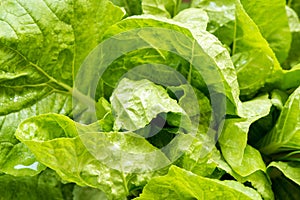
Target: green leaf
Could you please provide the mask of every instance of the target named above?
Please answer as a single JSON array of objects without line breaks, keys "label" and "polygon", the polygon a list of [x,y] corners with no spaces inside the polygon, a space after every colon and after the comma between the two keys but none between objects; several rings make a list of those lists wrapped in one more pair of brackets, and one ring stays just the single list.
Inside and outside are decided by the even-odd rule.
[{"label": "green leaf", "polygon": [[274,200],[274,194],[272,188],[272,183],[270,179],[266,173],[260,170],[258,171],[257,171],[248,176],[244,177],[237,178],[239,181],[244,183],[246,182],[250,182],[253,187],[257,190],[265,200]]},{"label": "green leaf", "polygon": [[275,83],[279,86],[277,87],[284,90],[297,88],[300,84],[300,64],[298,64],[294,66],[293,65],[292,69],[288,70],[283,70],[280,78],[279,78],[277,83]]},{"label": "green leaf", "polygon": [[230,46],[233,40],[234,36],[234,29],[235,13],[236,11],[234,1],[230,0],[221,1],[219,0],[193,0],[191,6],[194,7],[198,7],[203,9],[206,11],[209,18],[208,26],[207,27],[207,31],[214,34],[222,43],[228,45],[226,46]]},{"label": "green leaf", "polygon": [[[197,139],[190,145],[189,149],[187,149],[182,157],[176,162],[176,166],[177,166],[194,173],[200,176],[212,178],[221,178],[222,175],[224,175],[224,169],[218,166],[219,165],[218,161],[221,160],[221,154],[214,146],[209,152],[205,151],[206,146],[204,145],[207,145],[198,139]],[[229,165],[228,168],[230,168]]]},{"label": "green leaf", "polygon": [[286,177],[290,179],[297,184],[300,185],[300,162],[283,162],[279,161],[277,162],[271,162],[268,166],[268,170],[272,170],[270,169],[273,168],[273,167],[279,169]]},{"label": "green leaf", "polygon": [[239,1],[237,1],[236,8],[236,18],[235,37],[233,42],[232,57],[234,63],[237,71],[240,88],[242,95],[249,95],[253,94],[267,82],[272,81],[270,78],[274,78],[271,75],[281,70],[279,63],[268,43],[263,37],[260,32],[259,28],[247,14],[242,6]]},{"label": "green leaf", "polygon": [[138,81],[132,81],[124,77],[119,83],[117,87],[114,91],[110,99],[112,106],[113,112],[116,118],[114,126],[114,130],[123,130],[134,131],[143,128],[150,123],[152,119],[156,118],[160,113],[174,113],[174,118],[167,123],[174,123],[178,124],[180,128],[185,128],[186,131],[190,130],[192,125],[190,120],[185,111],[177,104],[176,100],[170,98],[166,90],[161,86],[156,85],[146,79]]},{"label": "green leaf", "polygon": [[[244,170],[240,168],[240,166],[244,160],[246,161],[244,157],[246,149],[249,129],[251,124],[259,119],[268,115],[270,111],[272,105],[270,100],[269,100],[267,95],[263,95],[265,96],[258,97],[252,100],[245,102],[241,105],[240,114],[242,118],[238,118],[226,119],[224,126],[218,141],[220,145],[222,153],[225,159],[234,170]],[[261,160],[260,154],[254,153],[257,151],[249,147],[248,146],[249,153],[255,155],[258,160],[257,161]],[[241,176],[245,176],[251,174],[248,172],[240,172],[244,175]]]},{"label": "green leaf", "polygon": [[97,132],[91,127],[79,124],[74,122],[65,116],[56,114],[46,114],[27,119],[21,124],[16,132],[17,138],[27,145],[41,163],[56,171],[61,178],[65,181],[74,182],[80,186],[87,186],[99,189],[106,193],[108,199],[124,199],[131,191],[134,188],[143,186],[151,177],[163,172],[163,168],[169,165],[170,162],[162,152],[150,144],[143,138],[133,133],[103,132]]},{"label": "green leaf", "polygon": [[[0,171],[16,175],[20,173],[14,167],[17,165],[23,166],[22,171],[23,175],[38,173],[41,169],[39,164],[38,170],[29,171],[24,169],[37,161],[34,158],[26,148],[21,145],[14,147],[18,142],[13,135],[20,122],[29,117],[39,114],[51,112],[72,115],[71,106],[72,108],[72,87],[75,75],[84,59],[99,42],[103,33],[108,27],[121,19],[123,15],[122,10],[106,0],[96,1],[55,1],[56,2],[48,1],[36,0],[23,1],[10,0],[1,2],[0,11],[0,85],[1,89],[0,94],[1,103],[0,110],[0,148],[2,151],[0,159]],[[13,160],[7,161],[7,156]],[[104,23],[97,23],[102,20]],[[5,162],[5,166],[1,165]]]},{"label": "green leaf", "polygon": [[[23,199],[40,200],[38,199],[53,200],[53,199],[60,200],[69,199],[69,197],[63,194],[68,191],[67,185],[63,185],[57,178],[55,173],[47,170],[38,175],[33,177],[29,176],[17,177],[9,175],[0,175],[0,185],[1,199],[13,199],[11,200]],[[72,190],[72,185],[71,188]]]},{"label": "green leaf", "polygon": [[[258,27],[262,35],[268,42],[271,48],[274,52],[280,63],[281,63],[287,58],[290,47],[291,39],[291,35],[288,23],[288,19],[286,13],[285,4],[285,0],[253,0],[255,1],[240,0],[245,10]],[[273,25],[276,24],[276,26]]]},{"label": "green leaf", "polygon": [[207,25],[208,21],[208,16],[206,12],[204,10],[196,8],[187,8],[189,9],[185,9],[178,13],[173,19],[174,20],[180,22],[194,30],[206,30]]},{"label": "green leaf", "polygon": [[[231,51],[232,59],[236,69],[241,95],[245,97],[252,96],[262,87],[267,83],[275,81],[278,77],[273,75],[281,71],[280,65],[274,53],[270,47],[268,42],[263,36],[259,28],[247,13],[239,0],[225,0],[227,1],[215,0],[211,1],[205,0],[195,0],[192,5],[203,9],[208,13],[209,21],[207,30],[214,34],[225,44],[231,47]],[[274,34],[276,38],[278,36]],[[288,49],[284,49],[285,52]]]},{"label": "green leaf", "polygon": [[288,179],[282,175],[276,175],[276,176],[272,178],[272,187],[276,197],[276,199],[281,200],[293,200],[298,199],[298,198],[300,194],[300,190],[299,185],[296,184],[292,181]]},{"label": "green leaf", "polygon": [[179,86],[170,86],[166,88],[171,92],[171,93],[175,95],[178,100],[178,103],[181,107],[188,115],[192,121],[192,125],[198,126],[197,136],[200,132],[200,134],[206,134],[208,131],[209,127],[211,127],[213,122],[212,110],[211,105],[209,100],[202,92],[195,88],[193,88],[189,85],[187,84],[183,84]]},{"label": "green leaf", "polygon": [[126,12],[129,16],[142,14],[142,0],[109,0],[112,2],[116,5],[122,7],[124,7],[126,11]]},{"label": "green leaf", "polygon": [[180,7],[181,1],[179,0],[142,0],[142,6],[143,12],[144,14],[148,14],[170,18],[174,17],[177,13]]},{"label": "green leaf", "polygon": [[290,200],[297,199],[300,194],[299,179],[299,162],[284,162],[278,161],[280,162],[271,162],[269,166],[268,167],[268,172],[270,175],[272,182],[272,186],[277,199],[286,199]]},{"label": "green leaf", "polygon": [[299,18],[296,12],[291,8],[287,6],[285,7],[286,9],[286,15],[287,13],[289,27],[291,32],[299,32],[300,30],[300,25]]},{"label": "green leaf", "polygon": [[27,108],[22,109],[18,112],[14,112],[4,116],[0,116],[0,147],[1,151],[0,158],[0,171],[17,176],[22,175],[34,175],[38,173],[46,167],[38,162],[27,146],[21,143],[15,138],[14,134],[16,130],[18,125],[25,119],[29,117],[45,113],[51,112],[55,112],[67,115],[71,115],[72,111],[72,98],[63,94],[58,94],[54,93],[45,98],[33,105]]},{"label": "green leaf", "polygon": [[[235,70],[229,54],[227,49],[223,45],[215,36],[209,33],[204,29],[208,21],[207,16],[210,12],[206,9],[209,9],[205,7],[202,9],[191,8],[183,11],[173,18],[175,20],[181,22],[183,26],[188,28],[191,32],[197,41],[206,53],[211,56],[221,70],[225,80],[227,81],[230,87],[224,86],[230,95],[227,96],[228,99],[226,112],[233,115],[237,113],[236,108],[240,103],[239,96],[240,92],[237,80],[236,70]],[[201,16],[202,20],[193,16]],[[222,8],[226,6],[222,5]]]},{"label": "green leaf", "polygon": [[258,193],[260,193],[263,198],[266,199],[274,199],[274,196],[271,185],[271,182],[267,174],[258,168],[256,168],[257,166],[257,161],[254,159],[247,159],[251,162],[243,162],[240,168],[246,168],[246,170],[250,168],[255,168],[252,172],[250,171],[251,174],[247,176],[242,176],[233,170],[224,159],[221,155],[221,154],[216,151],[214,152],[216,152],[212,158],[211,159],[211,163],[215,163],[218,168],[218,169],[223,170],[232,176],[238,181],[245,184],[246,183],[251,183],[251,186],[256,189]]},{"label": "green leaf", "polygon": [[299,124],[300,118],[300,87],[298,87],[289,97],[285,104],[283,109],[275,126],[265,137],[260,140],[258,144],[260,151],[267,155],[272,154],[284,151],[292,150],[299,150],[300,146],[299,145],[299,140],[300,128]]},{"label": "green leaf", "polygon": [[295,0],[288,0],[288,1],[287,5],[296,11],[296,12],[299,17],[300,13],[300,2]]},{"label": "green leaf", "polygon": [[[151,50],[138,47],[133,48],[139,50],[124,56],[113,63],[104,73],[102,77],[105,84],[113,88],[116,86],[116,82],[120,79],[123,74],[130,70],[134,66],[140,66],[146,63],[163,64],[175,69],[182,74],[193,87],[199,89],[212,99],[212,106],[217,113],[224,110],[224,102],[217,102],[225,100],[214,96],[213,91],[217,91],[217,95],[225,93],[227,98],[226,106],[229,113],[234,113],[238,102],[239,91],[234,68],[227,51],[215,37],[206,32],[195,32],[189,27],[174,21],[157,19],[148,16],[148,18],[143,17],[127,19],[117,24],[106,32],[108,38],[123,32],[137,30],[144,26],[145,33],[142,37],[139,33],[136,37],[141,37],[144,44],[145,40],[150,46]],[[163,75],[159,75],[166,71],[157,67],[157,70],[153,70],[152,75],[156,71],[158,78],[168,85],[173,85],[172,79],[168,79]],[[192,52],[199,48],[198,43],[204,51],[200,50],[196,52],[208,55],[210,61],[206,62],[197,63],[199,54],[197,55]],[[167,35],[162,38],[153,38],[152,34]],[[132,44],[128,37],[129,42],[124,41],[124,45],[137,45],[139,46],[143,44]],[[206,71],[206,69],[213,69],[207,64],[210,64],[216,67],[214,73],[212,70]],[[152,64],[148,68],[144,67],[145,71],[154,68]],[[154,27],[150,32],[146,31],[148,26]],[[181,40],[183,43],[175,43],[171,41]],[[149,71],[147,78],[153,79],[150,73]],[[163,38],[174,38],[170,41]],[[216,75],[221,82],[217,82]],[[160,30],[154,29],[159,26]],[[108,90],[106,86],[103,90]],[[187,49],[187,45],[191,46]],[[142,55],[143,59],[139,59]],[[110,74],[114,74],[113,78]],[[111,95],[107,94],[108,98]]]},{"label": "green leaf", "polygon": [[[232,111],[235,107],[232,96],[237,96],[232,91],[229,81],[234,79],[232,74],[228,77],[223,74],[222,67],[219,68],[209,55],[204,52],[188,29],[183,27],[179,26],[177,22],[169,20],[159,20],[154,17],[142,17],[136,17],[128,18],[110,28],[106,33],[105,38],[110,38],[111,45],[114,46],[114,43],[120,45],[114,57],[117,55],[118,59],[113,59],[113,56],[106,56],[102,64],[114,61],[105,71],[101,78],[101,86],[97,87],[102,89],[98,91],[99,96],[103,95],[104,97],[109,98],[118,81],[124,75],[128,72],[135,71],[137,67],[145,70],[143,79],[148,79],[153,81],[158,79],[160,84],[166,86],[178,85],[184,83],[177,80],[177,75],[169,80],[170,74],[175,74],[179,72],[191,86],[198,89],[210,98],[212,106],[215,112],[217,122],[223,117],[222,113],[226,111],[225,106],[231,107],[228,110]],[[86,81],[82,80],[79,85],[84,89],[81,90],[89,91],[90,85],[87,85]],[[164,71],[170,71],[169,67],[178,70],[173,73],[168,74]],[[235,71],[227,65],[224,71]],[[98,48],[97,53],[103,52],[105,50]],[[137,39],[133,44],[132,40],[133,37]],[[225,52],[224,48],[220,50]],[[93,64],[89,63],[88,67]],[[180,43],[175,41],[182,41]],[[124,50],[127,52],[125,55]]]},{"label": "green leaf", "polygon": [[283,62],[283,67],[286,67],[284,68],[289,69],[294,66],[300,63],[300,59],[299,58],[300,54],[299,53],[298,48],[300,44],[300,25],[299,18],[297,14],[294,10],[287,6],[286,9],[289,22],[290,32],[291,30],[292,35],[292,39],[291,46],[288,57],[284,63]]},{"label": "green leaf", "polygon": [[234,181],[221,181],[207,178],[199,176],[190,172],[174,166],[171,166],[167,175],[151,179],[144,189],[142,194],[135,200],[150,199],[200,199],[214,199],[218,198],[227,199],[261,199],[260,195],[254,190],[246,187],[239,183]]}]

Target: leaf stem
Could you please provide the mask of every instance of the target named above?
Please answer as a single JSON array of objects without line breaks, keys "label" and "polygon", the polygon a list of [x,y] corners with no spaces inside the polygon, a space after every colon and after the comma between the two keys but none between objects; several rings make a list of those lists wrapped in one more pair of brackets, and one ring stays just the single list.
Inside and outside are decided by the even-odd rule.
[{"label": "leaf stem", "polygon": [[95,100],[90,97],[86,95],[85,95],[75,88],[73,88],[70,86],[64,83],[57,80],[51,76],[49,75],[42,69],[37,65],[31,62],[30,61],[30,65],[34,66],[37,70],[47,77],[51,82],[53,82],[58,85],[67,90],[67,92],[78,100],[86,105],[91,106],[89,107],[94,107],[96,102],[95,101]]},{"label": "leaf stem", "polygon": [[49,75],[42,69],[37,65],[34,63],[30,62],[28,63],[37,69],[37,70],[45,76],[52,82],[53,82],[62,87],[71,93],[72,91],[72,87],[71,87],[68,85],[64,83],[57,80],[51,76]]},{"label": "leaf stem", "polygon": [[236,38],[237,32],[236,34],[237,30],[236,32],[237,28],[237,13],[235,16],[236,19],[234,21],[234,27],[233,38],[233,42],[231,55],[232,57],[235,53],[236,45]]}]

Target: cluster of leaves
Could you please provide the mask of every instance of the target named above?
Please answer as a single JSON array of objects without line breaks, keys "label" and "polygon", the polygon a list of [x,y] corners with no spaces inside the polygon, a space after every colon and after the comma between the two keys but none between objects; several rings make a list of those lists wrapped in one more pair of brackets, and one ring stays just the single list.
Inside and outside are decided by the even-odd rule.
[{"label": "cluster of leaves", "polygon": [[[282,0],[194,0],[188,3],[177,0],[71,0],[6,0],[0,2],[0,185],[0,199],[209,199],[298,199],[300,192],[300,55],[298,50],[300,43],[300,2],[296,0],[286,2]],[[94,95],[82,91],[90,91],[90,82],[98,72],[87,70],[85,82],[76,83],[76,78],[85,59],[95,47],[114,37],[110,50],[99,55],[101,60],[112,60],[98,81],[97,90]],[[95,104],[96,120],[92,118],[86,106],[90,101]],[[114,59],[118,51],[122,52],[126,48],[132,50]],[[84,62],[88,65],[96,64]]]}]

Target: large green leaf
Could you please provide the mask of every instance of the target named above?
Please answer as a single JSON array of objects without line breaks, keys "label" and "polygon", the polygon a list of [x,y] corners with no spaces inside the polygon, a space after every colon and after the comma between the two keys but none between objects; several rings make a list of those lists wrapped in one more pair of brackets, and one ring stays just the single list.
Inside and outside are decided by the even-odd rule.
[{"label": "large green leaf", "polygon": [[272,82],[276,77],[270,76],[273,74],[281,70],[280,65],[274,53],[270,47],[267,41],[263,36],[259,28],[247,13],[239,0],[228,0],[224,1],[218,0],[194,0],[192,6],[202,8],[207,12],[209,17],[209,21],[207,30],[213,33],[224,43],[231,47],[231,53],[234,64],[237,71],[237,76],[242,96],[254,95],[260,88],[264,86],[266,82]]},{"label": "large green leaf", "polygon": [[[206,53],[211,56],[218,66],[222,72],[224,78],[230,86],[225,89],[229,91],[226,93],[231,95],[228,97],[232,103],[232,104],[228,104],[226,112],[229,114],[236,114],[238,111],[240,102],[239,97],[239,88],[237,79],[237,75],[230,57],[228,51],[216,37],[205,30],[208,21],[206,12],[201,9],[191,8],[180,12],[177,16],[174,17],[174,20],[181,22],[183,26],[188,28],[191,32],[197,41]],[[198,16],[200,17],[194,17],[194,15]],[[229,107],[233,105],[233,107]]]},{"label": "large green leaf", "polygon": [[[228,106],[230,113],[235,113],[236,108],[236,104],[233,96],[237,97],[231,90],[231,83],[227,80],[234,80],[233,75],[227,76],[230,78],[225,78],[230,71],[234,71],[232,66],[225,64],[224,67],[218,67],[212,58],[204,52],[188,29],[177,25],[179,23],[168,20],[159,20],[152,17],[146,16],[128,18],[108,29],[105,35],[103,43],[89,57],[85,62],[83,70],[81,74],[86,74],[76,81],[76,85],[81,93],[88,93],[96,90],[96,86],[86,81],[87,73],[92,76],[91,82],[96,82],[100,79],[97,89],[96,98],[102,97],[109,98],[117,84],[123,77],[127,77],[133,80],[147,79],[161,85],[167,87],[188,84],[204,93],[209,98],[214,122],[209,126],[215,130],[218,124],[223,118]],[[114,54],[102,54],[111,50],[112,46],[114,49]],[[211,131],[210,137],[215,139],[215,131]],[[225,48],[220,48],[222,53],[226,54]],[[214,56],[218,57],[218,53],[214,52]],[[126,99],[131,95],[126,94]],[[237,86],[233,90],[237,91]],[[204,108],[207,109],[207,103]],[[100,73],[93,73],[97,71]]]},{"label": "large green leaf", "polygon": [[0,116],[0,122],[1,126],[0,133],[0,147],[1,151],[0,158],[0,171],[10,174],[15,175],[33,175],[38,173],[45,168],[44,166],[37,162],[37,161],[27,146],[21,143],[15,138],[14,134],[16,130],[18,125],[25,119],[29,117],[45,113],[51,112],[55,112],[67,115],[67,116],[72,114],[72,98],[63,94],[59,94],[53,93],[35,104],[27,108],[22,109],[18,112],[14,112],[4,116]]},{"label": "large green leaf", "polygon": [[[268,115],[270,111],[272,105],[270,100],[268,99],[268,95],[263,95],[265,96],[258,97],[242,104],[241,107],[240,116],[243,118],[238,118],[226,119],[225,122],[224,127],[221,133],[220,137],[218,141],[219,143],[224,157],[234,170],[244,170],[239,166],[243,163],[248,137],[248,133],[250,125],[257,120]],[[249,147],[248,150],[251,150],[251,154],[256,155],[257,161],[261,160],[259,153],[255,153],[255,150]],[[244,176],[251,174],[248,172],[240,174]]]},{"label": "large green leaf", "polygon": [[[112,63],[102,76],[103,85],[98,88],[103,88],[102,92],[107,91],[103,95],[109,97],[118,80],[125,74],[130,71],[135,67],[147,64],[144,68],[148,74],[147,78],[155,82],[153,79],[160,79],[160,81],[164,81],[165,85],[178,85],[178,81],[174,82],[175,78],[167,79],[164,73],[166,70],[162,65],[175,69],[182,74],[189,83],[195,88],[199,89],[210,98],[215,114],[225,112],[224,95],[226,96],[226,111],[232,113],[236,106],[237,95],[238,91],[236,81],[234,77],[234,70],[230,64],[230,61],[221,61],[221,58],[215,59],[224,63],[219,67],[215,62],[213,56],[217,58],[219,52],[227,59],[228,54],[224,48],[218,45],[217,40],[213,39],[210,45],[219,47],[216,51],[212,51],[211,55],[207,55],[207,52],[202,50],[206,46],[203,43],[203,48],[198,43],[198,39],[186,28],[177,22],[169,20],[163,20],[148,16],[140,17],[128,18],[110,28],[106,33],[105,38],[110,38],[109,41],[113,47],[112,37],[118,38],[117,42],[121,51],[121,45],[123,50],[113,56],[116,57],[121,57]],[[89,91],[90,86],[82,80],[78,85],[82,85],[82,90]],[[101,65],[112,62],[112,56],[105,56],[106,61],[102,61]],[[105,51],[100,48],[95,54]],[[199,40],[210,38],[206,36]],[[131,38],[136,38],[134,44]],[[124,50],[131,53],[125,54]],[[154,66],[156,65],[162,66],[160,68]],[[220,119],[221,115],[216,118]],[[94,65],[90,62],[89,65]],[[155,71],[156,76],[153,75]],[[236,86],[232,88],[231,85]]]},{"label": "large green leaf", "polygon": [[[270,46],[276,55],[280,64],[287,58],[290,47],[291,39],[291,35],[288,23],[285,7],[285,0],[256,0],[252,1],[244,0],[240,0],[245,10],[258,27],[260,31],[263,36],[268,42]],[[276,24],[276,26],[273,25]]]},{"label": "large green leaf", "polygon": [[[121,19],[123,15],[123,11],[106,0],[96,1],[44,1],[40,0],[36,1],[23,1],[10,0],[1,2],[0,11],[0,88],[0,105],[0,135],[1,139],[0,146],[1,151],[0,165],[5,162],[5,166],[0,166],[0,170],[7,173],[18,174],[14,169],[16,165],[24,166],[22,170],[36,161],[27,149],[20,144],[14,147],[18,142],[13,135],[16,128],[21,121],[31,116],[44,113],[51,112],[60,113],[66,115],[72,115],[71,106],[72,87],[75,75],[84,59],[99,42],[103,33],[108,27]],[[38,173],[34,171],[25,173]]]},{"label": "large green leaf", "polygon": [[300,119],[300,87],[298,87],[290,96],[285,104],[283,109],[275,126],[266,136],[259,141],[258,145],[261,151],[265,154],[273,154],[279,152],[291,150],[299,150],[300,148],[299,143],[300,135],[300,123],[299,125]]},{"label": "large green leaf", "polygon": [[163,172],[163,168],[169,165],[170,162],[165,155],[154,147],[143,138],[136,134],[128,132],[127,133],[111,132],[100,132],[91,125],[87,126],[76,123],[67,117],[62,115],[54,114],[46,114],[30,118],[21,123],[16,133],[17,138],[27,145],[41,163],[56,171],[64,181],[73,182],[81,186],[88,186],[99,189],[106,193],[108,199],[124,199],[134,188],[143,186],[155,174]]},{"label": "large green leaf", "polygon": [[221,198],[224,199],[261,199],[260,195],[254,190],[246,187],[239,183],[234,181],[221,181],[202,177],[177,167],[171,166],[167,175],[151,179],[144,189],[142,194],[135,200],[150,199],[156,200],[161,199],[171,199],[175,200],[184,199],[197,199],[201,200]]}]

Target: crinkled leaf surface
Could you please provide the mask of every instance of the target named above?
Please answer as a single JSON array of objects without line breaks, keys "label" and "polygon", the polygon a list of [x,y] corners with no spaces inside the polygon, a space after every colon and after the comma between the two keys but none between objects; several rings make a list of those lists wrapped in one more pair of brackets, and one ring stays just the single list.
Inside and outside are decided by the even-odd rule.
[{"label": "crinkled leaf surface", "polygon": [[252,95],[256,93],[258,89],[262,87],[271,76],[270,75],[282,69],[274,53],[266,40],[261,33],[259,28],[247,13],[239,0],[228,0],[224,1],[218,0],[211,1],[205,0],[197,0],[193,2],[193,6],[203,8],[208,13],[209,21],[207,30],[213,33],[224,43],[231,47],[231,53],[234,64],[237,71],[237,76],[242,96]]},{"label": "crinkled leaf surface", "polygon": [[25,119],[29,117],[49,112],[55,112],[67,115],[67,116],[72,114],[71,97],[63,94],[59,94],[53,93],[35,104],[27,108],[22,109],[18,112],[14,112],[4,116],[0,117],[1,124],[0,135],[1,140],[0,147],[1,145],[0,164],[0,170],[6,173],[14,175],[33,175],[38,173],[46,167],[37,162],[37,161],[29,149],[25,145],[21,143],[15,138],[14,134],[16,130],[18,125]]},{"label": "crinkled leaf surface", "polygon": [[[207,20],[203,10],[194,8],[192,9],[180,12],[177,16],[174,17],[174,20],[181,22],[183,26],[188,28],[191,32],[197,41],[206,53],[213,58],[213,59],[222,72],[224,78],[231,87],[224,87],[228,90],[227,94],[232,94],[227,98],[231,101],[227,103],[227,107],[226,112],[230,114],[236,114],[238,111],[235,110],[239,108],[240,101],[239,98],[239,88],[237,79],[237,75],[229,54],[227,50],[218,39],[218,38],[206,31],[203,26],[207,24]],[[196,12],[198,9],[198,14],[201,14],[202,18],[191,17],[195,15],[189,15],[189,17],[182,17],[182,15],[185,15],[190,12]]]},{"label": "crinkled leaf surface", "polygon": [[[156,71],[164,74],[164,68],[159,69],[154,65],[166,65],[171,68],[175,69],[194,87],[200,90],[210,98],[214,111],[215,119],[218,123],[226,110],[226,106],[230,107],[230,112],[235,106],[235,101],[232,96],[237,96],[233,92],[226,76],[222,71],[215,63],[210,56],[204,52],[187,28],[179,26],[176,22],[168,20],[163,21],[150,16],[136,17],[128,18],[113,26],[106,32],[105,37],[111,46],[119,46],[115,50],[115,54],[106,56],[101,59],[100,65],[110,65],[105,71],[101,77],[100,83],[98,87],[98,95],[109,98],[113,90],[117,85],[118,80],[129,71],[135,66],[144,66],[145,71]],[[84,79],[78,83],[81,91],[93,91],[90,85]],[[174,85],[172,81],[176,79],[167,79],[163,76],[157,75],[166,82],[165,86]],[[95,51],[95,55],[99,54],[105,50],[101,47]],[[98,60],[96,64],[92,61],[85,66],[90,66],[99,65]],[[151,76],[148,72],[148,77],[143,77],[152,79],[153,75]],[[115,59],[119,54],[121,58]],[[176,80],[175,85],[179,85]],[[230,80],[233,78],[227,78]]]},{"label": "crinkled leaf surface", "polygon": [[60,113],[66,115],[72,115],[71,106],[71,91],[75,75],[83,60],[98,43],[103,33],[108,27],[122,18],[123,12],[111,3],[105,0],[97,1],[23,1],[10,0],[1,2],[0,11],[0,27],[1,31],[0,36],[0,109],[0,148],[2,151],[0,159],[0,164],[6,164],[0,167],[0,171],[13,174],[19,174],[13,167],[19,164],[23,166],[22,173],[33,174],[39,171],[34,170],[25,172],[26,167],[34,163],[35,159],[25,147],[21,147],[22,152],[17,150],[21,145],[14,147],[18,142],[13,135],[17,126],[23,120],[34,115],[50,112]]},{"label": "crinkled leaf surface", "polygon": [[152,82],[145,79],[138,81],[132,81],[124,77],[119,83],[117,87],[114,91],[110,99],[112,106],[113,112],[115,116],[115,122],[114,129],[117,130],[123,129],[124,130],[134,131],[143,128],[150,123],[152,119],[156,118],[160,113],[174,113],[175,115],[173,120],[178,121],[181,128],[185,128],[186,130],[190,130],[192,124],[189,117],[183,109],[178,105],[176,100],[170,98],[166,90],[162,86],[156,85]]},{"label": "crinkled leaf surface", "polygon": [[193,0],[192,3],[192,7],[198,7],[204,9],[209,17],[209,23],[208,21],[207,31],[217,36],[222,43],[228,45],[226,46],[230,46],[233,40],[234,36],[234,31],[235,9],[235,5],[232,0],[222,0],[224,1],[216,0]]},{"label": "crinkled leaf surface", "polygon": [[63,180],[76,183],[81,186],[88,186],[99,189],[106,193],[108,199],[123,199],[130,194],[130,190],[136,187],[143,186],[157,171],[152,169],[160,170],[170,163],[163,153],[160,152],[143,138],[133,133],[103,132],[92,132],[96,129],[88,126],[79,124],[74,122],[65,116],[56,114],[45,114],[25,120],[19,127],[16,133],[17,138],[27,145],[39,161],[48,167],[56,171]]},{"label": "crinkled leaf surface", "polygon": [[[211,57],[207,61],[198,61],[200,51],[204,59],[207,55],[208,50],[195,50],[199,48],[199,41],[207,39],[206,37],[195,41],[194,37],[187,28],[177,22],[168,20],[164,20],[149,16],[141,17],[128,18],[110,28],[106,33],[106,37],[111,37],[119,33],[131,32],[141,30],[135,37],[139,39],[134,43],[131,42],[132,35],[121,45],[132,46],[138,46],[133,49],[139,48],[140,50],[123,57],[110,66],[102,76],[105,88],[107,89],[106,85],[115,88],[117,80],[133,66],[138,66],[145,63],[154,63],[165,64],[175,69],[183,75],[189,82],[192,86],[202,91],[210,98],[212,102],[216,102],[212,107],[218,112],[224,112],[224,102],[217,102],[224,100],[218,95],[225,94],[228,100],[226,103],[229,108],[225,110],[232,113],[235,106],[238,93],[236,79],[234,69],[231,62],[225,49],[218,43],[216,39],[201,45],[200,49],[205,49],[211,45],[218,48],[207,57]],[[220,67],[213,62],[214,57],[223,64]],[[220,52],[227,61],[222,61],[218,56]],[[151,48],[151,50],[144,50],[145,46]],[[152,27],[149,33],[147,27]],[[113,77],[109,74],[115,73]],[[217,82],[216,76],[220,79]],[[140,59],[141,55],[144,59]],[[157,37],[158,34],[162,37]],[[231,87],[232,84],[236,87]],[[153,29],[158,27],[160,29]],[[152,37],[154,33],[155,38]],[[196,54],[192,52],[199,52]],[[216,66],[216,68],[211,66]],[[209,90],[209,95],[207,90]]]}]

